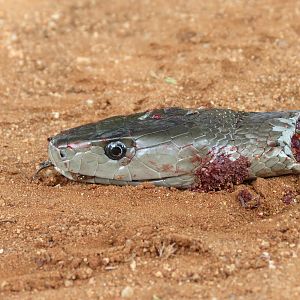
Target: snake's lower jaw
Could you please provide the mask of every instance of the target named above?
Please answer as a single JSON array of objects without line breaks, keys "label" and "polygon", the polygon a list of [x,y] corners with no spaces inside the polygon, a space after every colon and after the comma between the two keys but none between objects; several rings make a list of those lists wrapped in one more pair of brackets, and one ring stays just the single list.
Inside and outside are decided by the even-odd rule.
[{"label": "snake's lower jaw", "polygon": [[88,176],[72,173],[66,174],[69,176],[62,174],[70,179],[80,182],[100,184],[109,185],[117,185],[121,186],[128,185],[136,186],[140,184],[146,183],[152,183],[153,185],[165,187],[188,188],[192,186],[195,180],[195,175],[184,175],[171,177],[160,179],[146,180],[138,181],[132,181],[120,180],[104,178]]}]

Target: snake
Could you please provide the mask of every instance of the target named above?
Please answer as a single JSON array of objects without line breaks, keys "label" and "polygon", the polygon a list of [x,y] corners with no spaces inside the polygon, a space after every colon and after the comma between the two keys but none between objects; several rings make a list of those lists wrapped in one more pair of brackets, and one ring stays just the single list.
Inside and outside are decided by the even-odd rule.
[{"label": "snake", "polygon": [[269,177],[292,174],[300,174],[300,110],[264,112],[250,112],[216,108],[200,108],[194,109],[174,107],[156,109],[128,115],[115,116],[91,123],[66,130],[58,134],[48,138],[48,159],[41,164],[37,172],[52,165],[61,174],[69,179],[86,183],[121,185],[136,185],[147,182],[159,186],[208,192],[222,190],[258,177]]}]

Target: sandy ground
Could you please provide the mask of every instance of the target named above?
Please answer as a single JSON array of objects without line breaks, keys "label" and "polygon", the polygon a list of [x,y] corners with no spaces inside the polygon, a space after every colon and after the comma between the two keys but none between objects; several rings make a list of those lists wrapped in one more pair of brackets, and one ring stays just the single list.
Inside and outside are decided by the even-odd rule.
[{"label": "sandy ground", "polygon": [[[47,137],[64,129],[117,114],[125,114],[154,108],[171,106],[194,107],[229,107],[234,109],[263,111],[300,108],[300,2],[275,0],[146,1],[78,0],[74,1],[18,0],[12,1],[0,0],[0,299],[119,299],[124,298],[157,300],[178,299],[300,299],[300,235],[299,176],[264,179],[240,186],[229,192],[203,193],[151,187],[121,187],[88,185],[70,182],[50,172],[45,172],[34,182],[31,178],[39,162],[46,159]],[[245,188],[254,195],[256,203],[243,207],[239,201],[238,193]]]}]

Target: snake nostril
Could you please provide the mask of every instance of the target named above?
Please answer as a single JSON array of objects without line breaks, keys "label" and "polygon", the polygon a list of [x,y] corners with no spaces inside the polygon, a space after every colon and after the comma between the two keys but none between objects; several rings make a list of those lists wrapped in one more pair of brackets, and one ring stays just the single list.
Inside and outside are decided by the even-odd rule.
[{"label": "snake nostril", "polygon": [[67,157],[67,153],[66,153],[65,149],[60,149],[59,153],[61,158],[64,159]]}]

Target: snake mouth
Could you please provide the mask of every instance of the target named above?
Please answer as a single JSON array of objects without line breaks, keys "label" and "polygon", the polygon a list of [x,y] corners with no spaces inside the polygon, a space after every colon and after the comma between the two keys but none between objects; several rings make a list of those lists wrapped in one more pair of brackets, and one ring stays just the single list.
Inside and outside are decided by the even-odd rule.
[{"label": "snake mouth", "polygon": [[185,188],[189,187],[194,183],[195,177],[191,174],[187,174],[170,177],[166,177],[157,179],[139,180],[132,180],[130,181],[113,179],[103,178],[98,177],[94,176],[88,176],[70,172],[66,173],[59,172],[62,174],[72,180],[80,182],[87,183],[109,185],[115,185],[124,186],[128,185],[135,186],[145,183],[149,183],[158,186],[169,187],[171,186],[179,188]]}]

